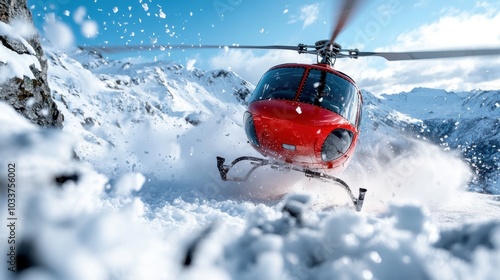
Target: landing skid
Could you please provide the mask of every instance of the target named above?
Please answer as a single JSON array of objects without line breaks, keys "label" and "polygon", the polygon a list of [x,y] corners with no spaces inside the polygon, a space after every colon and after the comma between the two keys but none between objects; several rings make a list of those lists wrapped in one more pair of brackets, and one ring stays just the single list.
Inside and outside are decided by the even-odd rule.
[{"label": "landing skid", "polygon": [[[269,160],[255,157],[245,156],[234,159],[229,165],[225,165],[225,158],[221,157],[217,157],[217,166],[222,180],[227,181],[247,181],[250,175],[259,167],[268,165],[272,168],[277,170],[286,171],[292,170],[304,173],[306,177],[321,179],[327,181],[333,181],[345,189],[353,203],[355,209],[359,212],[362,208],[367,189],[363,188],[359,188],[359,193],[358,198],[355,197],[346,182],[345,182],[339,178],[319,172],[296,167],[286,164],[274,162]],[[248,161],[252,166],[245,176],[237,177],[232,177],[228,176],[228,173],[233,166],[242,161]]]}]

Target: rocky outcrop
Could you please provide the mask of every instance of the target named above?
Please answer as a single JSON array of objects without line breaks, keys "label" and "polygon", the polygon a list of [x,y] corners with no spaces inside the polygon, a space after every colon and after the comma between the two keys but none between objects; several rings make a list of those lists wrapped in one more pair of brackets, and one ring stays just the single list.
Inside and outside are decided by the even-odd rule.
[{"label": "rocky outcrop", "polygon": [[[58,109],[52,98],[47,78],[47,71],[48,65],[41,46],[37,32],[27,37],[16,36],[6,31],[13,22],[23,22],[28,25],[34,30],[31,12],[27,7],[27,0],[0,0],[0,21],[9,25],[2,24],[0,31],[0,46],[10,58],[6,57],[0,57],[0,74],[6,74],[8,78],[0,77],[0,100],[4,101],[12,106],[20,113],[34,123],[44,127],[62,127],[63,116]],[[12,69],[18,69],[8,64],[16,64],[16,57],[21,57],[24,64],[31,56],[35,57],[32,61],[39,62],[29,65],[29,75],[16,73]]]}]

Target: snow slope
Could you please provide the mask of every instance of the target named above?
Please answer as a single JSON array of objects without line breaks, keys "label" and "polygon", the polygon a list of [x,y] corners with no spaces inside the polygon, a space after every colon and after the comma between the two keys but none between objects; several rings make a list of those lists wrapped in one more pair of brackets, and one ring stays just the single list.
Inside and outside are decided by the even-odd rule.
[{"label": "snow slope", "polygon": [[[422,120],[420,124],[411,127],[414,133],[437,144],[454,149],[459,150],[461,154],[470,164],[477,176],[471,186],[476,191],[496,194],[500,193],[500,166],[497,161],[500,156],[500,91],[486,91],[478,90],[470,92],[448,92],[441,90],[418,88],[411,92],[390,96],[384,96],[386,104],[400,112]],[[428,100],[434,100],[429,105]]]},{"label": "snow slope", "polygon": [[[485,118],[498,121],[498,107],[480,105],[481,92],[467,100],[472,112],[459,116],[461,110],[446,105],[464,102],[465,96],[428,89],[377,98],[366,91],[363,131],[359,150],[343,177],[353,186],[366,186],[369,190],[363,211],[358,213],[349,208],[344,194],[335,187],[291,173],[283,174],[267,169],[260,170],[246,183],[221,182],[215,164],[216,154],[232,159],[241,155],[258,155],[247,145],[242,126],[245,97],[253,87],[232,73],[223,70],[205,71],[165,62],[138,64],[106,60],[98,56],[79,51],[63,53],[52,50],[47,52],[50,64],[50,84],[58,106],[66,117],[63,132],[42,130],[28,123],[4,103],[0,103],[0,164],[16,163],[18,229],[15,235],[20,279],[399,279],[494,279],[500,262],[500,221],[497,181],[477,181],[476,187],[493,193],[488,195],[466,191],[476,171],[449,139],[462,139],[459,128],[433,139],[430,120],[455,120]],[[1,279],[13,279],[6,262],[0,262]],[[6,194],[2,191],[0,208],[7,209]],[[498,133],[477,138],[498,141]],[[6,182],[6,172],[0,172],[0,181]],[[2,251],[9,251],[6,242],[1,242]],[[2,220],[6,221],[7,212],[2,210]],[[1,236],[7,236],[6,228],[2,227]],[[437,96],[429,101],[427,94]]]}]

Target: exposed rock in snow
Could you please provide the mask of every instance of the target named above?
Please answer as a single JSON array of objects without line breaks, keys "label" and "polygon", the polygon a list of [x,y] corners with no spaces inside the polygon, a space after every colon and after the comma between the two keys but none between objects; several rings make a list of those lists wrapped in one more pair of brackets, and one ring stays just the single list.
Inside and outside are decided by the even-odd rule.
[{"label": "exposed rock in snow", "polygon": [[14,1],[0,0],[0,99],[5,101],[26,117],[32,122],[45,127],[62,127],[63,115],[60,113],[52,99],[47,79],[47,62],[40,44],[37,33],[33,26],[32,17],[25,0],[19,1]]}]

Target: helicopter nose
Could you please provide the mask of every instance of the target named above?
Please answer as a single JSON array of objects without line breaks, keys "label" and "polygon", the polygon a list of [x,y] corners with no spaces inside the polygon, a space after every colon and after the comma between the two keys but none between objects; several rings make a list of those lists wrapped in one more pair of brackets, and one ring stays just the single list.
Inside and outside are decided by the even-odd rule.
[{"label": "helicopter nose", "polygon": [[343,143],[345,133],[339,137],[336,133],[324,144],[330,134],[334,131],[350,125],[344,118],[333,112],[314,105],[301,102],[277,99],[257,101],[250,104],[244,118],[245,130],[248,138],[253,147],[262,154],[290,163],[316,168],[322,167],[330,168],[334,165],[331,160],[337,157],[336,151],[341,150],[341,154],[345,151]]}]

